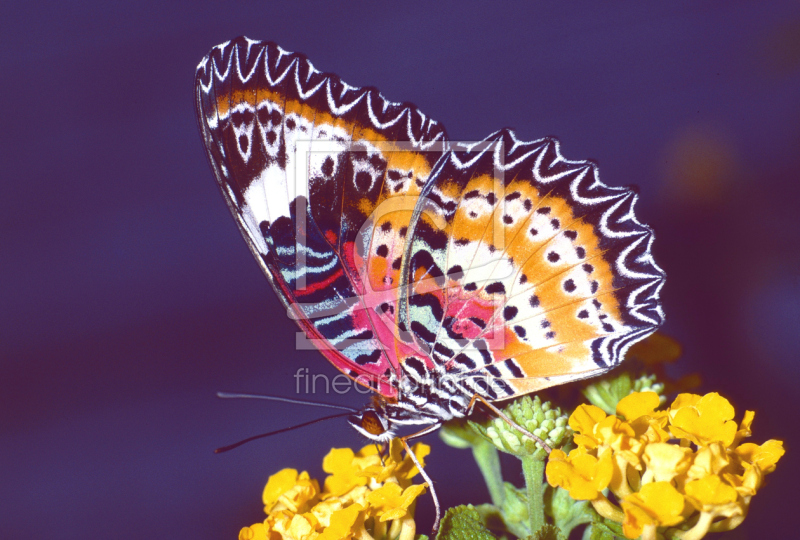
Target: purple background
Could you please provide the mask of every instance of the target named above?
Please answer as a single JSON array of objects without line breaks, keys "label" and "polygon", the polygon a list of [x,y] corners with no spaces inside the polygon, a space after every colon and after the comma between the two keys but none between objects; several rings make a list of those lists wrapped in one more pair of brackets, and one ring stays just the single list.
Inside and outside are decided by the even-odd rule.
[{"label": "purple background", "polygon": [[[361,440],[339,420],[213,456],[212,449],[256,433],[317,417],[317,410],[286,405],[217,400],[217,389],[292,395],[296,368],[335,374],[318,353],[294,350],[294,329],[251,257],[221,199],[206,160],[194,117],[192,88],[195,65],[213,45],[242,34],[306,53],[320,70],[333,71],[352,85],[376,85],[390,100],[411,101],[445,125],[452,139],[476,140],[503,126],[512,126],[523,140],[556,135],[567,158],[598,160],[603,180],[614,185],[638,184],[642,192],[637,214],[658,232],[654,255],[669,275],[663,297],[668,319],[664,329],[685,345],[684,369],[704,375],[703,391],[717,390],[732,399],[740,416],[746,407],[757,411],[754,441],[784,438],[790,452],[753,503],[750,516],[732,538],[790,538],[797,527],[789,511],[798,483],[797,383],[800,373],[800,7],[797,2],[579,2],[525,3],[525,11],[490,2],[403,3],[391,7],[366,3],[189,2],[14,2],[0,9],[0,65],[4,108],[0,144],[3,169],[0,206],[0,538],[47,536],[62,538],[236,538],[239,528],[262,519],[260,493],[267,476],[288,465],[321,476],[320,460],[331,446],[361,446]],[[444,506],[485,500],[486,494],[468,452],[449,449],[430,436],[434,448],[428,471],[436,479]],[[358,406],[366,400],[355,392],[327,399]],[[420,504],[421,520],[430,520],[430,503]]]}]

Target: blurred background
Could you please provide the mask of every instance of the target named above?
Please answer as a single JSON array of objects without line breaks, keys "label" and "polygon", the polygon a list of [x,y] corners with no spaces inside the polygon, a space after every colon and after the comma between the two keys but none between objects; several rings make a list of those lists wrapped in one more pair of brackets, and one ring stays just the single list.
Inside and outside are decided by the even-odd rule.
[{"label": "blurred background", "polygon": [[[678,370],[703,376],[701,391],[719,391],[732,400],[739,414],[755,409],[754,440],[784,439],[788,452],[752,504],[750,516],[730,538],[796,538],[794,502],[798,480],[798,386],[800,370],[800,7],[796,1],[701,3],[567,2],[505,4],[485,2],[402,3],[195,2],[12,2],[0,8],[0,64],[4,110],[0,135],[0,484],[0,538],[48,535],[63,538],[236,538],[241,527],[263,519],[260,495],[267,476],[286,466],[304,469],[321,478],[321,459],[331,446],[361,447],[363,441],[342,421],[333,421],[214,455],[211,450],[254,434],[315,418],[319,411],[297,406],[216,399],[218,389],[290,395],[298,367],[333,376],[335,372],[316,351],[295,351],[295,324],[288,320],[237,231],[208,167],[193,112],[194,67],[212,46],[241,34],[306,53],[318,69],[335,72],[353,86],[374,85],[390,100],[411,102],[444,125],[452,139],[477,140],[507,125],[523,140],[557,135],[567,159],[596,159],[605,183],[640,186],[639,217],[656,230],[655,256],[669,276],[662,296],[668,319],[663,329],[685,348]],[[489,500],[469,453],[447,448],[433,435],[428,471],[436,480],[444,506]],[[359,407],[366,398],[353,392],[327,400]],[[417,515],[429,524],[433,508],[423,499]]]}]

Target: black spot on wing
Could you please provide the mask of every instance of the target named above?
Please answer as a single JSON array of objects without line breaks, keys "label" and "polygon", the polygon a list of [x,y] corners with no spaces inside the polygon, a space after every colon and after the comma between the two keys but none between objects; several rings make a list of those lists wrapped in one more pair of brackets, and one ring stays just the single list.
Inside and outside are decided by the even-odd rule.
[{"label": "black spot on wing", "polygon": [[441,322],[444,315],[444,311],[438,298],[432,294],[414,294],[409,297],[409,304],[416,307],[429,309],[431,313],[437,321]]},{"label": "black spot on wing", "polygon": [[455,281],[459,280],[463,277],[464,273],[462,267],[459,265],[454,265],[449,269],[447,273],[449,278]]},{"label": "black spot on wing", "polygon": [[411,321],[411,330],[422,339],[429,344],[434,342],[436,338],[436,335],[421,323],[418,321]]},{"label": "black spot on wing", "polygon": [[482,329],[485,329],[486,325],[485,321],[482,319],[478,317],[469,317],[468,320],[469,320],[478,326]]},{"label": "black spot on wing", "polygon": [[357,356],[354,360],[357,364],[362,365],[375,364],[379,362],[381,355],[381,349],[376,349],[370,353]]},{"label": "black spot on wing", "polygon": [[486,287],[485,290],[487,294],[505,294],[505,289],[504,285],[500,282],[493,282]]},{"label": "black spot on wing", "polygon": [[334,164],[333,160],[329,155],[325,160],[321,168],[321,172],[327,177],[332,176],[334,169]]},{"label": "black spot on wing", "polygon": [[407,369],[411,369],[417,374],[420,379],[423,379],[427,376],[428,372],[423,361],[415,357],[409,357],[404,360],[403,364]]},{"label": "black spot on wing", "polygon": [[466,370],[471,370],[476,368],[477,366],[474,361],[465,354],[464,353],[460,353],[453,358],[453,362],[459,366],[464,368]]},{"label": "black spot on wing", "polygon": [[524,378],[525,375],[518,364],[515,362],[510,360],[503,363],[506,367],[514,378]]},{"label": "black spot on wing", "polygon": [[445,280],[443,272],[436,264],[431,254],[425,250],[420,250],[413,254],[411,261],[411,275],[414,276],[420,268],[424,269],[426,274],[423,279],[433,278],[437,286],[441,287],[445,285]]}]

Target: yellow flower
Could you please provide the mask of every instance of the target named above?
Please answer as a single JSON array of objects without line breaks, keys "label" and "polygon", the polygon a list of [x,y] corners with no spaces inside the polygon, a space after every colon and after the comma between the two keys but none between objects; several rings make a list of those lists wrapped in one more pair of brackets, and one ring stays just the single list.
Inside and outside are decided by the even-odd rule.
[{"label": "yellow flower", "polygon": [[617,417],[606,415],[602,409],[593,405],[580,405],[569,418],[569,424],[575,433],[573,441],[584,449],[602,451],[605,447],[614,450],[614,485],[620,484],[627,475],[627,464],[632,465],[636,470],[641,468],[640,457],[643,444],[636,438],[636,433],[631,425]]},{"label": "yellow flower", "polygon": [[[346,505],[354,503],[361,505],[362,507],[366,507],[368,503],[366,497],[371,491],[369,486],[357,486],[348,492],[333,498],[325,498],[323,502],[337,501],[343,505]],[[318,506],[323,503],[319,503]]]},{"label": "yellow flower", "polygon": [[693,454],[691,449],[661,442],[647,445],[644,450],[643,460],[646,466],[646,470],[641,479],[642,484],[647,484],[651,482],[670,482],[677,476],[683,474],[688,470],[692,463]]},{"label": "yellow flower", "polygon": [[595,425],[607,417],[606,413],[601,409],[593,405],[582,404],[573,412],[569,419],[569,425],[575,433],[574,442],[587,448],[594,448],[600,443],[593,435]]},{"label": "yellow flower", "polygon": [[616,408],[616,413],[629,421],[633,421],[643,416],[654,416],[656,408],[660,405],[660,400],[659,395],[654,392],[635,392],[620,400]]},{"label": "yellow flower", "polygon": [[239,536],[239,540],[268,540],[268,530],[264,523],[257,523],[249,527],[245,527],[240,530]]},{"label": "yellow flower", "polygon": [[330,526],[332,517],[335,513],[341,510],[346,506],[355,506],[359,503],[352,503],[349,501],[344,501],[339,498],[332,498],[318,502],[309,512],[309,513],[321,527],[326,527]]},{"label": "yellow flower", "polygon": [[[398,439],[394,439],[390,445],[390,456],[391,460],[398,464],[395,474],[400,480],[410,480],[417,475],[419,471],[416,465],[409,455],[400,459],[403,447]],[[411,449],[417,459],[424,468],[425,463],[424,458],[430,454],[430,447],[422,443],[416,443]]]},{"label": "yellow flower", "polygon": [[700,479],[709,476],[718,475],[725,471],[731,464],[731,458],[722,443],[716,442],[700,448],[695,454],[691,466],[687,472],[687,476],[689,480]]},{"label": "yellow flower", "polygon": [[736,448],[734,452],[741,460],[742,474],[725,473],[723,476],[728,483],[735,488],[742,497],[751,497],[760,489],[764,475],[775,470],[777,461],[785,454],[782,441],[770,440],[760,446],[752,443],[746,443]]},{"label": "yellow flower", "polygon": [[[410,456],[403,457],[403,447],[399,439],[394,439],[390,442],[389,451],[389,455],[384,458],[383,463],[379,462],[370,466],[365,468],[362,473],[371,477],[380,482],[384,482],[388,477],[395,476],[403,487],[410,485],[410,480],[419,473],[417,468]],[[417,459],[424,467],[424,459],[430,452],[430,447],[421,443],[417,443],[412,449]],[[365,447],[362,452],[366,451],[367,447]],[[375,450],[374,444],[371,448]]]},{"label": "yellow flower", "polygon": [[642,535],[645,528],[649,527],[654,532],[655,527],[675,525],[683,521],[684,497],[669,482],[657,482],[643,485],[641,491],[629,495],[621,502],[625,515],[623,523],[623,532],[627,538],[637,538]]},{"label": "yellow flower", "polygon": [[417,497],[425,491],[425,486],[417,484],[410,486],[404,490],[397,484],[393,483],[386,483],[380,488],[369,493],[367,500],[376,513],[381,522],[401,518],[407,514],[409,506],[415,501]]},{"label": "yellow flower", "polygon": [[733,442],[737,432],[737,426],[733,419],[735,412],[733,407],[728,400],[715,393],[711,393],[701,397],[693,394],[680,394],[672,404],[670,408],[670,431],[678,438],[686,439],[699,446],[718,441],[729,447]]},{"label": "yellow flower", "polygon": [[290,517],[286,514],[282,514],[272,525],[271,529],[278,534],[285,540],[314,540],[319,534],[315,528],[316,520],[311,516],[304,514],[296,514]]},{"label": "yellow flower", "polygon": [[666,442],[672,438],[670,433],[666,429],[669,414],[665,411],[655,411],[660,402],[659,394],[649,392],[635,392],[620,400],[616,408],[617,415],[624,417],[634,431],[637,438],[643,443],[654,442]]},{"label": "yellow flower", "polygon": [[740,443],[742,439],[750,437],[752,435],[751,426],[754,419],[755,413],[754,411],[750,411],[746,411],[734,438],[734,443],[730,446],[735,447]]},{"label": "yellow flower", "polygon": [[325,497],[342,495],[358,486],[363,486],[367,484],[372,473],[376,474],[381,471],[380,459],[373,444],[362,449],[357,456],[350,448],[333,449],[326,455],[323,461],[323,470],[331,475],[326,478],[324,485]]},{"label": "yellow flower", "polygon": [[[403,447],[399,440],[393,440],[383,462],[375,445],[368,445],[356,453],[349,449],[332,449],[323,460],[323,469],[329,474],[324,483],[324,490],[320,492],[319,483],[304,472],[299,473],[294,469],[285,469],[269,477],[262,495],[266,516],[265,521],[240,529],[239,540],[347,540],[353,538],[360,540],[413,540],[416,529],[413,517],[414,502],[418,496],[425,492],[425,485],[412,484],[411,479],[419,472],[410,457],[403,454]],[[427,445],[418,442],[412,450],[421,464],[431,450]]]},{"label": "yellow flower", "polygon": [[[749,502],[749,497],[741,497],[739,491],[721,480],[719,476],[707,476],[707,477],[687,483],[685,489],[687,500],[701,513],[693,527],[679,536],[685,540],[695,540],[703,537],[709,530],[724,531],[733,529],[742,522],[746,514]],[[718,520],[721,516],[723,520]]]},{"label": "yellow flower", "polygon": [[612,478],[613,471],[612,454],[611,449],[604,449],[599,458],[587,453],[585,448],[580,447],[571,451],[568,455],[558,449],[552,449],[546,468],[546,475],[548,483],[554,487],[558,486],[569,491],[570,496],[576,500],[593,500],[599,497],[601,493],[609,484]]},{"label": "yellow flower", "polygon": [[353,505],[335,512],[331,515],[329,524],[322,533],[319,534],[318,540],[341,540],[354,537],[355,531],[355,526],[360,517],[360,513],[363,509],[359,504],[353,504]]},{"label": "yellow flower", "polygon": [[711,475],[698,480],[692,481],[686,484],[685,489],[686,496],[699,509],[707,510],[734,502],[737,498],[737,491],[732,487],[722,482],[719,476]]},{"label": "yellow flower", "polygon": [[740,458],[746,462],[757,466],[763,473],[769,473],[775,470],[777,461],[785,454],[782,441],[774,440],[768,440],[761,446],[751,443],[743,444],[736,448],[735,452]]},{"label": "yellow flower", "polygon": [[311,480],[307,472],[298,473],[295,469],[284,469],[270,477],[263,491],[262,498],[266,513],[287,509],[294,513],[304,513],[309,503],[313,502],[319,493],[319,486],[317,480]]},{"label": "yellow flower", "polygon": [[635,431],[628,423],[621,420],[615,416],[610,416],[602,421],[597,423],[594,428],[595,435],[599,442],[605,447],[609,447],[614,450],[615,456],[622,458],[636,469],[640,469],[641,465],[639,457],[643,447],[642,442],[637,439]]},{"label": "yellow flower", "polygon": [[747,502],[761,487],[764,473],[759,468],[748,463],[744,463],[743,466],[744,471],[741,475],[726,473],[722,475],[727,483],[735,488],[739,495]]}]

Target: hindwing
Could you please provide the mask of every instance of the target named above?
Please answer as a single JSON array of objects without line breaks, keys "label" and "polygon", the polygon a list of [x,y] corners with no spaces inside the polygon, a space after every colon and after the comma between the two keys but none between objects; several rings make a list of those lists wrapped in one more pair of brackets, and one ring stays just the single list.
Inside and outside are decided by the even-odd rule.
[{"label": "hindwing", "polygon": [[427,369],[451,374],[459,373],[465,392],[478,391],[493,399],[506,398],[602,373],[619,364],[629,346],[652,333],[664,320],[658,297],[665,275],[651,258],[652,231],[637,221],[632,211],[637,195],[630,189],[608,187],[600,181],[594,163],[569,161],[560,155],[558,142],[550,138],[527,143],[517,140],[513,132],[504,129],[463,152],[454,150],[437,167],[423,193],[411,225],[404,279],[408,294],[401,295],[400,324],[409,330],[418,347],[427,353]]}]

